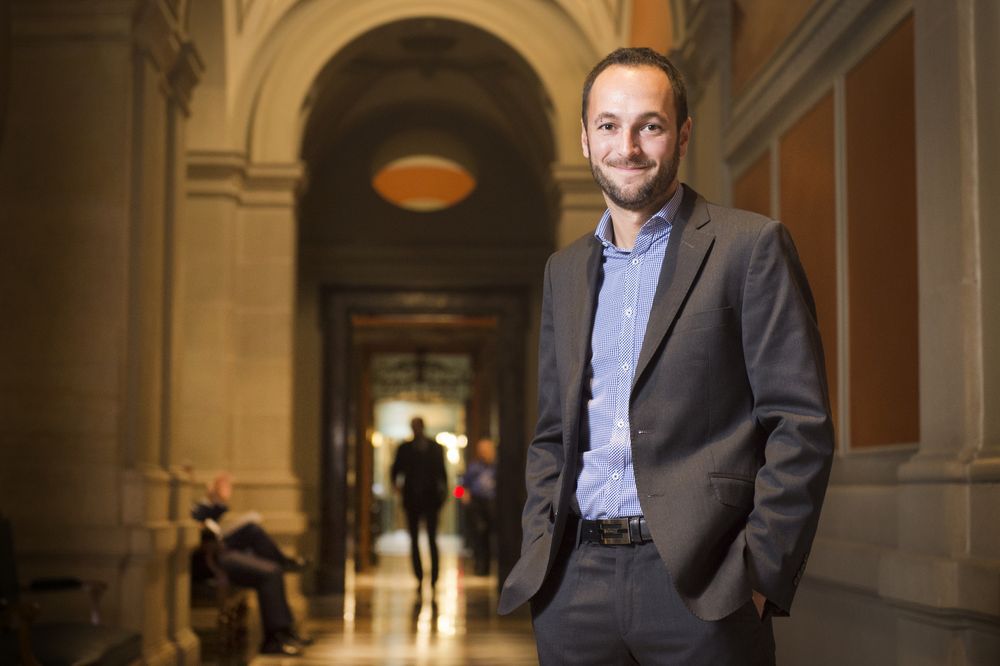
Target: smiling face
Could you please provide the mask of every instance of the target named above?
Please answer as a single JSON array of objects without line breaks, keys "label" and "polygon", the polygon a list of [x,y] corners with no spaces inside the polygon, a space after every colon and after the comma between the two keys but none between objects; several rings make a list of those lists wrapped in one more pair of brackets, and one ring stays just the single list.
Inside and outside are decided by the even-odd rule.
[{"label": "smiling face", "polygon": [[581,137],[583,153],[588,159],[595,179],[602,189],[609,207],[650,215],[656,212],[676,190],[679,161],[686,153],[692,122],[686,118],[679,129],[670,81],[664,71],[652,66],[633,67],[613,65],[602,72],[594,81]]}]

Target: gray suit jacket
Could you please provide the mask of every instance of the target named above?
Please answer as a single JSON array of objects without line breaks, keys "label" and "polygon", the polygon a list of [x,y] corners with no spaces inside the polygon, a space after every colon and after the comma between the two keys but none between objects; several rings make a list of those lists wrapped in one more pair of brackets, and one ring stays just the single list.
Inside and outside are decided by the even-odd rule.
[{"label": "gray suit jacket", "polygon": [[[706,620],[722,619],[749,601],[752,588],[764,594],[781,614],[788,612],[813,539],[830,470],[834,444],[822,350],[812,296],[789,234],[780,223],[755,214],[712,205],[688,187],[671,233],[635,374],[630,403],[631,448],[639,498],[655,544],[680,595],[694,615]],[[546,266],[539,350],[539,419],[527,457],[527,498],[522,517],[523,540],[520,558],[503,584],[499,612],[509,613],[535,595],[553,565],[575,489],[583,381],[590,354],[590,337],[602,256],[600,243],[590,234],[553,255]]]}]

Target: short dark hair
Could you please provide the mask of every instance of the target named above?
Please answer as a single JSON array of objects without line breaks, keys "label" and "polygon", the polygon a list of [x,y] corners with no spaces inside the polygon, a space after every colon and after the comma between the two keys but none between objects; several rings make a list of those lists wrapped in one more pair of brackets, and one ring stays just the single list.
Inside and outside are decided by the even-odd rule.
[{"label": "short dark hair", "polygon": [[606,56],[594,66],[584,82],[582,94],[582,121],[586,124],[590,92],[596,78],[606,69],[615,65],[630,67],[652,66],[661,70],[666,74],[670,82],[674,98],[677,128],[681,127],[688,117],[686,88],[682,74],[667,57],[647,47],[631,47],[617,49]]}]

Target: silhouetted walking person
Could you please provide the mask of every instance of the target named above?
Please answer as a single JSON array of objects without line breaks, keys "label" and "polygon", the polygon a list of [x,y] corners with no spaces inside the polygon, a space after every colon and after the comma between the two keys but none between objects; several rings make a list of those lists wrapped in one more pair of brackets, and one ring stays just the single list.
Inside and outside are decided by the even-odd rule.
[{"label": "silhouetted walking person", "polygon": [[[402,493],[403,505],[407,515],[407,522],[411,540],[411,552],[413,569],[419,584],[423,579],[423,569],[420,556],[418,540],[420,521],[424,521],[429,541],[431,560],[431,586],[435,587],[439,574],[439,559],[436,541],[438,514],[446,496],[447,478],[442,447],[424,435],[424,423],[422,418],[416,417],[410,422],[414,438],[400,445],[391,469],[391,477],[396,490]],[[399,476],[404,479],[400,485]]]}]

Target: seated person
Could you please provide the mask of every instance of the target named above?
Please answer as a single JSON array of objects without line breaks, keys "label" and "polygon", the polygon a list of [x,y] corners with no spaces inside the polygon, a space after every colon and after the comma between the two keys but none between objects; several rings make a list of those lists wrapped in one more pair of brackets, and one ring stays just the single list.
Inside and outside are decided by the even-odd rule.
[{"label": "seated person", "polygon": [[218,575],[217,568],[230,584],[253,588],[257,594],[264,634],[260,653],[293,656],[301,655],[301,648],[313,641],[296,633],[292,614],[286,599],[283,577],[284,571],[301,570],[305,564],[303,560],[285,555],[266,531],[255,520],[244,521],[224,533],[217,522],[227,510],[232,490],[232,479],[228,473],[223,472],[216,476],[208,488],[207,497],[193,505],[191,516],[203,524],[202,547],[193,554],[191,579],[202,580]]}]

